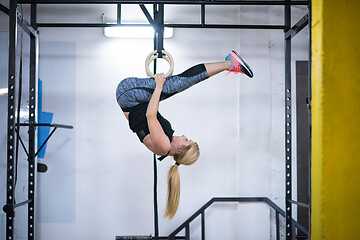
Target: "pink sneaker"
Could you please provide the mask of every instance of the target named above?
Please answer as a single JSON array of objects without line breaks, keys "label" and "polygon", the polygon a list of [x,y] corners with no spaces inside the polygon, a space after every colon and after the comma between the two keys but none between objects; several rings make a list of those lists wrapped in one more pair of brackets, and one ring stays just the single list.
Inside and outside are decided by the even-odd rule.
[{"label": "pink sneaker", "polygon": [[232,52],[226,56],[225,60],[229,60],[231,63],[231,68],[228,70],[230,74],[230,72],[234,72],[235,74],[240,73],[242,73],[246,75],[251,78],[253,77],[253,73],[250,67],[240,56],[236,51],[232,50]]}]

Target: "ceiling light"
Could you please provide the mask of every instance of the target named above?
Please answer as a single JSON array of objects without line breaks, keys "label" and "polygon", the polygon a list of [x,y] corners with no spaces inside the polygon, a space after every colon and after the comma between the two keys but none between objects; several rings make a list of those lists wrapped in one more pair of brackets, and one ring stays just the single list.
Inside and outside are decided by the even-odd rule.
[{"label": "ceiling light", "polygon": [[[105,27],[104,30],[104,34],[106,37],[125,38],[139,38],[137,39],[144,38],[153,38],[155,33],[153,28],[150,26],[146,27],[142,26],[117,26],[115,27]],[[172,38],[173,36],[173,28],[164,28],[164,38]]]}]

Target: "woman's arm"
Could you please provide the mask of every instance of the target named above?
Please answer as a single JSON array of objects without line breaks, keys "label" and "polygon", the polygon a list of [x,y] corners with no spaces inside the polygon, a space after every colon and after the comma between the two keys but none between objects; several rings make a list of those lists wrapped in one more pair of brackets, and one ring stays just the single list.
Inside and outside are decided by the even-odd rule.
[{"label": "woman's arm", "polygon": [[170,142],[168,138],[164,132],[157,118],[157,114],[159,106],[159,101],[163,86],[166,80],[166,79],[163,73],[155,75],[155,79],[156,87],[149,102],[146,114],[148,126],[149,128],[150,134],[143,139],[143,142],[149,150],[158,155],[163,155],[167,154],[171,147]]}]

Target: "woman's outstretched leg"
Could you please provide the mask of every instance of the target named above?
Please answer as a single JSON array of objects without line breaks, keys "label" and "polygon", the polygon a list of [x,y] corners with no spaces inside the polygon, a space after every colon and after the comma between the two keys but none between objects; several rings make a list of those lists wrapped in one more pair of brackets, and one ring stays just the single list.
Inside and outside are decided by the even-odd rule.
[{"label": "woman's outstretched leg", "polygon": [[231,61],[227,60],[224,60],[226,61],[211,63],[206,63],[204,64],[209,77],[211,77],[223,71],[228,70],[231,68]]},{"label": "woman's outstretched leg", "polygon": [[[225,70],[236,73],[243,73],[250,77],[253,76],[251,69],[234,50],[225,58],[225,61],[211,63],[199,64],[190,68],[182,73],[181,74],[167,77],[166,82],[165,82],[160,100],[164,100],[175,94],[183,91],[200,82]],[[118,102],[124,112],[130,108],[139,104],[148,102],[150,99],[155,88],[155,82],[153,78],[127,78],[120,83],[116,93]]]},{"label": "woman's outstretched leg", "polygon": [[187,70],[179,75],[168,77],[164,85],[163,90],[163,94],[160,100],[163,100],[179,92],[183,91],[192,86],[200,82],[221,72],[226,71],[237,73],[243,73],[252,79],[253,74],[251,69],[247,63],[245,63],[238,53],[233,51],[229,54],[228,54],[224,61],[210,63],[200,64],[193,67]]},{"label": "woman's outstretched leg", "polygon": [[163,95],[161,100],[165,99],[175,94],[183,91],[198,83],[203,81],[217,74],[226,70],[230,70],[232,65],[230,60],[224,60],[224,61],[209,63],[199,64],[188,69],[181,74],[168,77],[164,85],[163,90]]}]

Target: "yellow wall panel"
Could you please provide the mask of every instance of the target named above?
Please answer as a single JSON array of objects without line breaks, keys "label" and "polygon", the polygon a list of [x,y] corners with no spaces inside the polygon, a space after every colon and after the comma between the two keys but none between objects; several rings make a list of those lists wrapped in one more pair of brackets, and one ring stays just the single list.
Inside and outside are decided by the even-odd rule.
[{"label": "yellow wall panel", "polygon": [[360,67],[360,30],[359,26],[360,18],[360,1],[356,0],[341,1],[331,0],[312,1],[312,92],[313,96],[312,103],[312,239],[359,239],[360,229],[358,222],[360,214],[360,79],[359,73]]}]

